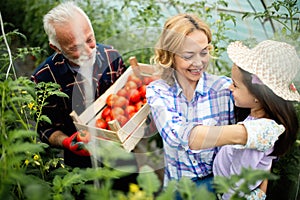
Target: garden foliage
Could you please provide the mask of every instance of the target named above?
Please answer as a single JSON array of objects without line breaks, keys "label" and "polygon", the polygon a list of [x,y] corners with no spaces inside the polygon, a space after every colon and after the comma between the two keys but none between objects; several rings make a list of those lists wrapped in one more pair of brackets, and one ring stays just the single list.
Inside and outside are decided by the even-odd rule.
[{"label": "garden foliage", "polygon": [[[99,199],[99,195],[104,199],[173,199],[175,190],[185,199],[215,199],[216,197],[204,188],[196,189],[193,183],[188,179],[184,178],[178,182],[171,181],[168,187],[163,189],[160,181],[153,169],[148,166],[142,166],[136,184],[128,183],[129,193],[111,190],[114,179],[126,175],[124,171],[117,170],[107,167],[88,169],[71,169],[64,165],[60,150],[51,148],[47,144],[41,143],[36,132],[36,121],[50,119],[40,113],[45,103],[45,99],[52,95],[66,96],[59,91],[58,85],[42,83],[36,86],[26,76],[17,76],[14,65],[16,61],[21,62],[31,56],[37,65],[51,52],[42,24],[42,16],[52,7],[57,5],[60,1],[48,0],[11,0],[0,2],[1,13],[4,23],[0,28],[5,31],[0,36],[0,96],[1,100],[0,115],[0,199],[73,199],[85,193],[86,199]],[[98,42],[111,44],[120,51],[126,62],[130,56],[136,56],[140,62],[148,63],[153,53],[153,47],[160,31],[162,24],[171,13],[187,12],[196,14],[209,23],[213,31],[213,38],[214,52],[210,70],[214,73],[230,75],[230,67],[225,60],[220,59],[226,50],[226,46],[234,39],[226,35],[228,23],[235,24],[236,20],[233,15],[223,12],[217,12],[217,20],[212,13],[218,11],[219,6],[228,7],[228,1],[221,0],[213,1],[184,1],[174,0],[164,1],[123,0],[116,2],[101,0],[97,1],[85,0],[78,2],[91,18]],[[268,199],[295,199],[299,198],[300,161],[299,134],[298,139],[289,153],[280,159],[275,161],[271,173],[246,169],[239,175],[227,178],[215,177],[216,188],[218,192],[225,192],[236,182],[243,179],[245,183],[236,189],[235,199],[241,199],[236,195],[240,192],[248,193],[247,185],[261,178],[266,178],[270,180],[268,195]],[[282,39],[293,44],[300,53],[300,10],[296,0],[273,1],[263,12],[244,13],[243,17],[255,20],[278,22],[280,26],[273,25],[274,39]],[[105,162],[112,162],[123,155],[110,153],[108,158],[103,155]],[[37,93],[35,87],[45,88],[43,93]],[[300,120],[300,106],[296,104],[298,115]],[[162,10],[162,4],[169,10]],[[300,81],[296,79],[298,87]],[[15,14],[10,13],[14,10]]]}]

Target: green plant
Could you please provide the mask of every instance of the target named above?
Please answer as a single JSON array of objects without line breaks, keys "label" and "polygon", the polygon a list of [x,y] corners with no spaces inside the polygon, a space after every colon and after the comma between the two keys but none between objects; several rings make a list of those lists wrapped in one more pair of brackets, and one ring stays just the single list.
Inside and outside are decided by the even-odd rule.
[{"label": "green plant", "polygon": [[1,152],[0,167],[1,179],[0,183],[1,187],[0,194],[1,198],[4,197],[15,196],[14,198],[20,199],[24,197],[24,188],[31,185],[27,183],[40,184],[45,178],[45,174],[47,170],[45,163],[41,158],[41,154],[47,145],[39,142],[38,143],[36,131],[32,127],[32,123],[29,112],[30,112],[30,103],[32,102],[34,94],[34,88],[31,81],[23,77],[14,80],[10,78],[0,82],[1,112],[0,110],[1,126],[1,133],[0,137],[1,145]]},{"label": "green plant", "polygon": [[[59,91],[59,85],[52,83],[39,83],[36,87],[43,90],[34,90],[36,85],[27,78],[21,77],[15,79],[9,78],[0,82],[0,88],[1,106],[0,115],[1,123],[0,146],[1,150],[0,169],[0,199],[72,199],[74,196],[79,195],[94,184],[85,184],[95,180],[102,180],[102,184],[98,188],[102,197],[105,193],[108,198],[115,196],[110,191],[113,178],[122,176],[128,173],[117,170],[111,169],[107,167],[82,170],[78,169],[71,170],[63,164],[63,159],[58,156],[58,151],[48,148],[48,145],[40,142],[36,131],[37,127],[32,117],[36,117],[36,121],[45,120],[51,123],[48,117],[41,114],[41,110],[46,104],[46,99],[52,95],[56,95],[66,97],[66,94]],[[111,153],[108,161],[105,163],[112,162],[111,156],[115,159],[122,155],[113,156]]]},{"label": "green plant", "polygon": [[[244,194],[249,195],[251,192],[249,188],[249,186],[255,184],[257,180],[262,180],[266,179],[271,180],[275,180],[279,177],[269,172],[262,170],[255,170],[248,168],[243,168],[240,174],[238,175],[232,175],[229,177],[224,177],[218,176],[214,177],[214,182],[216,190],[217,193],[221,194],[230,192],[232,195],[231,199],[246,199],[245,197],[241,197],[240,194]],[[241,183],[238,186],[237,183]]]},{"label": "green plant", "polygon": [[[291,200],[299,198],[300,182],[300,132],[299,130],[297,140],[292,147],[288,153],[281,158],[273,162],[272,173],[279,176],[279,179],[271,181],[269,185],[268,192],[269,199],[284,199]],[[294,104],[298,114],[299,124],[300,122],[300,103]]]},{"label": "green plant", "polygon": [[[6,78],[10,73],[12,73],[16,79],[16,72],[15,67],[12,67],[15,65],[16,61],[23,62],[30,57],[33,60],[39,61],[43,52],[45,52],[39,47],[26,47],[25,45],[21,47],[17,47],[20,41],[24,41],[26,40],[26,36],[18,31],[19,30],[13,30],[13,31],[0,35],[0,51],[2,52],[0,56],[0,72],[5,73],[6,73]],[[1,26],[4,31],[4,29],[6,24],[1,23]],[[4,77],[0,77],[2,81],[2,79]]]},{"label": "green plant", "polygon": [[[284,41],[290,43],[296,47],[299,53],[300,51],[300,22],[299,18],[300,14],[300,9],[299,5],[296,0],[278,0],[271,3],[271,5],[267,6],[263,12],[258,12],[252,13],[246,12],[243,16],[243,18],[249,17],[253,17],[255,20],[268,21],[271,23],[273,32],[274,34],[273,39],[278,40]],[[274,21],[278,23],[280,25],[275,25]]]}]

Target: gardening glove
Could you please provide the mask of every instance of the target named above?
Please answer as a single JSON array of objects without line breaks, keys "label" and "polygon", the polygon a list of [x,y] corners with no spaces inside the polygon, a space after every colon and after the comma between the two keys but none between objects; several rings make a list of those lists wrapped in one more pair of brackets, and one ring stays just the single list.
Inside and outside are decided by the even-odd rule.
[{"label": "gardening glove", "polygon": [[277,141],[279,136],[285,131],[285,129],[283,125],[278,125],[274,120],[263,118],[260,119],[252,120],[241,122],[238,124],[243,124],[247,130],[248,136],[246,145],[236,145],[236,148],[246,149],[244,148],[252,149],[256,149],[260,151],[266,151],[273,147],[275,142]]},{"label": "gardening glove", "polygon": [[65,148],[80,156],[90,156],[90,154],[85,145],[86,144],[88,143],[90,139],[90,135],[88,132],[78,131],[74,133],[69,137],[64,139],[62,143]]}]

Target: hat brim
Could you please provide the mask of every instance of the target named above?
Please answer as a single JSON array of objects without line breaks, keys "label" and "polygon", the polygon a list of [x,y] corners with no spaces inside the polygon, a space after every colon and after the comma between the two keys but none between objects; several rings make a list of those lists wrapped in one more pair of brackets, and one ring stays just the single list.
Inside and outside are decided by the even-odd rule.
[{"label": "hat brim", "polygon": [[241,42],[239,41],[238,41],[231,43],[227,48],[227,52],[229,57],[232,61],[235,64],[244,70],[254,74],[254,71],[247,65],[249,64],[248,59],[251,50]]}]

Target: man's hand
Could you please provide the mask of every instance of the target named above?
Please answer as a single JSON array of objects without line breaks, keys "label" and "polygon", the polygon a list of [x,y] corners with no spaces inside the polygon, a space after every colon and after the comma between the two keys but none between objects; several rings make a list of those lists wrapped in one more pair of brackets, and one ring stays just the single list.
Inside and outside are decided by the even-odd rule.
[{"label": "man's hand", "polygon": [[256,149],[260,151],[265,151],[273,147],[275,142],[277,141],[279,136],[285,131],[285,129],[283,125],[279,125],[273,120],[264,118],[260,118],[262,119],[251,120],[240,123],[244,125],[247,131],[248,135],[247,143],[246,144],[246,145],[242,147],[244,148]]},{"label": "man's hand", "polygon": [[87,132],[78,131],[69,137],[64,139],[62,143],[65,148],[68,149],[74,153],[81,156],[90,156],[90,154],[85,145],[86,144],[90,141],[90,134],[91,133]]}]

